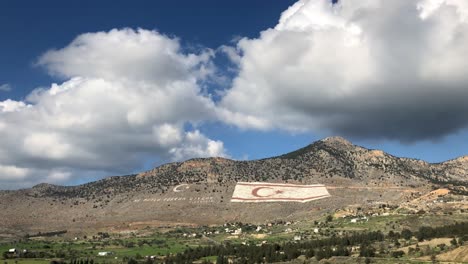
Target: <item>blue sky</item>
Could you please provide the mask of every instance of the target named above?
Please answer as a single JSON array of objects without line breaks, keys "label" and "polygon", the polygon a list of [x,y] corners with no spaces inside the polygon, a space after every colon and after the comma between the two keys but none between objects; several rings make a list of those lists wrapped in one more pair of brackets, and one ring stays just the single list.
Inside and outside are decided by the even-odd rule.
[{"label": "blue sky", "polygon": [[4,37],[0,44],[0,56],[2,60],[0,67],[0,83],[9,83],[15,88],[10,94],[0,94],[0,100],[10,98],[22,98],[31,90],[42,85],[49,85],[54,79],[47,75],[43,69],[34,66],[35,61],[41,54],[50,49],[63,47],[80,34],[88,32],[105,31],[115,28],[142,28],[151,30],[155,29],[165,34],[177,36],[184,42],[190,45],[201,45],[214,48],[230,42],[234,38],[238,36],[256,37],[261,30],[275,25],[281,12],[296,1],[279,1],[270,3],[263,1],[240,1],[224,3],[212,0],[192,1],[139,1],[139,5],[134,5],[126,1],[87,1],[73,2],[53,1],[33,2],[21,1],[1,1],[0,6],[0,31]]},{"label": "blue sky", "polygon": [[[237,159],[258,159],[286,153],[328,136],[342,135],[356,144],[370,148],[381,149],[394,155],[423,159],[430,162],[439,162],[468,154],[467,110],[463,103],[467,97],[466,65],[455,58],[464,56],[463,41],[431,44],[439,29],[427,21],[434,17],[444,21],[444,10],[468,10],[463,6],[441,5],[431,9],[430,0],[422,7],[398,1],[370,7],[353,0],[341,1],[333,5],[328,1],[212,1],[139,1],[135,4],[128,1],[19,1],[0,1],[0,88],[0,102],[8,102],[0,106],[0,134],[3,138],[0,155],[0,184],[5,188],[27,187],[42,181],[70,184],[81,183],[107,175],[133,173],[166,162],[202,156],[219,155]],[[105,91],[95,96],[106,97],[105,107],[92,104],[88,113],[81,108],[94,91]],[[165,108],[132,107],[139,98],[151,98],[150,104],[165,105]],[[147,146],[144,142],[128,140],[132,130],[139,138],[163,136]],[[99,139],[103,129],[109,129],[108,133],[123,136],[113,143]],[[118,119],[103,126],[107,119],[126,113],[129,126],[121,128]],[[142,77],[130,69],[141,66],[143,71],[154,68],[156,72]],[[166,97],[159,97],[144,85],[161,88]],[[118,44],[127,39],[133,45],[145,45],[131,50]],[[181,93],[173,94],[167,90],[182,81]],[[137,99],[128,104],[112,105],[125,97]],[[370,11],[361,18],[351,15],[360,9]],[[107,87],[117,97],[107,100],[107,93],[100,85]],[[98,125],[79,119],[86,116],[93,120],[101,120]],[[459,21],[449,21],[466,28],[466,23],[461,16]],[[385,11],[403,9],[409,11],[403,14],[391,13]],[[146,50],[149,57],[138,57],[139,50]],[[165,109],[173,110],[163,118],[159,113]],[[83,123],[67,127],[73,118]],[[109,43],[109,54],[99,43]],[[56,98],[54,88],[60,90],[62,98]],[[174,50],[168,58],[162,49]],[[149,94],[132,94],[136,88]],[[423,44],[432,48],[417,49]],[[112,67],[123,62],[123,68]],[[444,52],[435,52],[440,45]],[[103,158],[102,163],[90,161]],[[108,113],[113,108],[123,110]],[[401,45],[393,44],[396,38]]]}]

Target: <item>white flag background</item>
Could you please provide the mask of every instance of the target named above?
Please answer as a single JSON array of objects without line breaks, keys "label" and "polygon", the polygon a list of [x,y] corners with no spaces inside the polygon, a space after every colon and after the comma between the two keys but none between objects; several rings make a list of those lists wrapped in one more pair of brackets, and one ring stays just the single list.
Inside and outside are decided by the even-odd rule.
[{"label": "white flag background", "polygon": [[320,184],[310,185],[301,185],[291,184],[273,183],[251,182],[238,182],[233,193],[231,200],[231,202],[302,202],[302,203],[314,200],[325,198],[330,196],[325,186]]}]

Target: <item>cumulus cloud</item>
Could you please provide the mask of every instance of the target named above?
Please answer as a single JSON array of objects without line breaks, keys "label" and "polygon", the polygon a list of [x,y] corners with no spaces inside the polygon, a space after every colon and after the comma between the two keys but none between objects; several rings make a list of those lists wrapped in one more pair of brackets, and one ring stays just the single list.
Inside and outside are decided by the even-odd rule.
[{"label": "cumulus cloud", "polygon": [[207,49],[198,54],[183,54],[178,40],[165,36],[154,31],[125,29],[121,30],[114,29],[108,32],[87,33],[80,35],[64,49],[47,51],[36,63],[46,67],[50,74],[67,78],[78,76],[85,76],[91,78],[116,79],[145,80],[162,86],[178,81],[184,81],[199,77],[206,77],[211,71],[212,64],[210,59],[213,55],[213,51]]},{"label": "cumulus cloud", "polygon": [[238,51],[235,47],[224,45],[222,45],[219,49],[219,51],[223,53],[227,56],[230,61],[237,65],[240,63],[242,58],[240,54],[239,53],[239,49]]},{"label": "cumulus cloud", "polygon": [[[464,0],[341,0],[334,4],[329,0],[300,0],[282,13],[277,25],[264,31],[256,39],[240,38],[234,46],[221,46],[216,51],[224,53],[237,67],[220,77],[212,61],[216,52],[205,48],[196,52],[184,52],[178,39],[169,37],[154,31],[125,29],[82,34],[65,47],[45,52],[35,63],[62,82],[34,90],[23,100],[0,100],[0,188],[27,186],[43,181],[62,183],[80,175],[125,173],[139,169],[147,157],[157,157],[162,161],[173,161],[206,156],[227,156],[222,141],[210,139],[196,128],[206,121],[220,121],[245,129],[303,132],[315,131],[358,138],[389,139],[405,142],[440,138],[468,127],[468,73],[468,2]],[[207,83],[231,85],[227,79],[235,73],[230,89],[215,92],[220,99],[215,101],[208,93]],[[1,85],[0,90],[10,90],[10,85]]]},{"label": "cumulus cloud", "polygon": [[396,0],[342,0],[335,4],[327,0],[301,0],[283,12],[277,26],[261,32],[260,37],[255,39],[242,38],[233,49],[225,49],[239,66],[239,73],[220,104],[223,109],[218,113],[229,122],[242,128],[267,130],[280,129],[297,132],[304,131],[317,131],[359,138],[382,138],[409,142],[428,139],[438,139],[467,127],[468,123],[468,77],[466,73],[468,52],[468,3],[463,0],[426,0],[418,1]]},{"label": "cumulus cloud", "polygon": [[9,84],[0,84],[0,91],[3,92],[7,92],[12,90],[11,85]]},{"label": "cumulus cloud", "polygon": [[8,99],[4,101],[0,101],[0,113],[5,112],[12,112],[19,111],[24,108],[28,107],[30,106],[25,103],[20,101],[16,101],[9,99]]},{"label": "cumulus cloud", "polygon": [[[198,123],[215,119],[215,106],[211,99],[201,92],[200,85],[214,70],[210,59],[212,51],[203,49],[198,53],[183,54],[178,40],[154,31],[123,29],[80,35],[67,46],[61,49],[48,51],[36,62],[52,74],[65,79],[63,83],[55,84],[32,91],[24,101],[7,100],[0,103],[0,185],[19,187],[45,181],[59,183],[90,173],[127,173],[140,168],[148,156],[157,157],[162,161],[173,161],[196,157],[227,156],[222,142],[210,139],[196,129]],[[188,123],[195,128],[190,130],[186,129]]]}]

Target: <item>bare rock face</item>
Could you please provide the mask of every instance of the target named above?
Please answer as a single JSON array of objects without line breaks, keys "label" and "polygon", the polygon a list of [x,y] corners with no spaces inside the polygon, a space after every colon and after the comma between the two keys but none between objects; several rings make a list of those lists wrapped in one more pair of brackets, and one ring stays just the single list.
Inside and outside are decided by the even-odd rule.
[{"label": "bare rock face", "polygon": [[[81,185],[68,187],[45,184],[41,184],[29,189],[14,191],[0,191],[0,230],[8,230],[12,233],[31,233],[41,231],[95,229],[105,228],[122,229],[134,228],[139,225],[147,226],[162,225],[219,224],[227,222],[260,222],[309,218],[341,208],[347,205],[381,201],[398,204],[407,199],[408,193],[442,186],[455,190],[466,190],[468,170],[468,157],[463,157],[442,163],[432,164],[420,160],[395,157],[379,150],[371,150],[357,146],[340,137],[331,137],[316,142],[301,149],[276,157],[252,161],[237,161],[221,158],[194,159],[183,162],[166,164],[140,174],[106,178],[102,180]],[[241,204],[231,203],[230,199],[236,183],[240,181],[281,182],[304,184],[326,184],[332,197],[306,203],[271,203]]]}]

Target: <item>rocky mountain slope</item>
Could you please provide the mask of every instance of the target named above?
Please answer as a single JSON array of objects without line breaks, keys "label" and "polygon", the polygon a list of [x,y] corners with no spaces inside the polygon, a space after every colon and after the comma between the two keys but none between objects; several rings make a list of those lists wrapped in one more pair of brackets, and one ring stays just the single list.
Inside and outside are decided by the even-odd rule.
[{"label": "rocky mountain slope", "polygon": [[[77,186],[66,187],[47,184],[41,184],[29,189],[0,192],[0,219],[6,219],[0,223],[0,232],[33,232],[62,229],[101,228],[108,227],[125,229],[141,225],[191,224],[212,224],[232,221],[253,222],[271,221],[277,219],[298,219],[328,212],[347,205],[380,201],[398,203],[408,198],[409,193],[442,185],[457,191],[465,191],[468,184],[468,157],[463,157],[442,163],[433,164],[413,159],[395,157],[379,150],[371,150],[357,146],[340,137],[331,137],[316,142],[299,150],[277,157],[252,161],[237,161],[220,158],[194,159],[183,162],[170,163],[136,175],[113,177]],[[240,181],[283,182],[309,184],[320,183],[326,185],[332,197],[303,204],[281,203],[240,204],[229,203],[235,184]],[[174,187],[183,184],[185,188],[181,192],[175,192]]]}]

